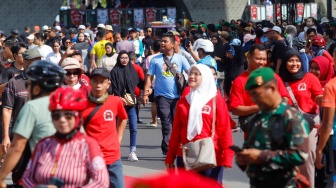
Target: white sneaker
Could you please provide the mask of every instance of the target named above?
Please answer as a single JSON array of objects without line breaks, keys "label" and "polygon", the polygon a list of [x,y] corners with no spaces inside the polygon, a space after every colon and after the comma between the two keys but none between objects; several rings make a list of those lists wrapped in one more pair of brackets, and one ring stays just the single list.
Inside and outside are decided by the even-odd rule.
[{"label": "white sneaker", "polygon": [[134,162],[138,161],[138,160],[137,156],[135,152],[131,152],[128,156],[128,160]]},{"label": "white sneaker", "polygon": [[157,127],[157,124],[152,123],[148,123],[147,122],[146,127]]}]

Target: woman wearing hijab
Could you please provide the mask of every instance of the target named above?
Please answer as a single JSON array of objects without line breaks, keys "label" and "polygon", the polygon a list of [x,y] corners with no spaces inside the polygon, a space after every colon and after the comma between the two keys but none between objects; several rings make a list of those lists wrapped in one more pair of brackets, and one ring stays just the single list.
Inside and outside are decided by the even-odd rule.
[{"label": "woman wearing hijab", "polygon": [[79,130],[82,123],[82,112],[87,106],[87,98],[80,91],[76,91],[68,87],[60,87],[50,95],[50,100],[49,109],[51,112],[51,119],[57,132],[54,135],[40,140],[36,146],[33,154],[22,178],[24,187],[58,187],[56,186],[48,186],[54,177],[63,181],[62,187],[98,187],[105,188],[109,187],[109,178],[107,170],[100,148],[96,140],[84,134]]},{"label": "woman wearing hijab", "polygon": [[62,39],[62,43],[61,50],[63,54],[64,54],[64,53],[70,45],[71,44],[71,40],[70,37],[66,36]]},{"label": "woman wearing hijab", "polygon": [[109,42],[105,44],[105,46],[106,54],[102,56],[98,63],[98,67],[102,67],[108,69],[110,72],[116,64],[118,55],[119,54],[115,53],[113,49],[114,49],[113,43]]},{"label": "woman wearing hijab", "polygon": [[213,137],[217,163],[217,167],[199,172],[202,175],[214,179],[221,185],[224,168],[222,167],[232,167],[233,152],[227,147],[233,145],[230,123],[230,118],[225,101],[217,90],[213,75],[211,69],[207,66],[202,64],[198,64],[192,66],[188,72],[188,84],[190,87],[190,93],[182,97],[178,102],[174,119],[172,132],[169,144],[169,149],[165,161],[166,166],[168,170],[174,169],[174,162],[176,158],[176,165],[179,169],[184,167],[182,156],[181,144],[184,145],[190,142],[209,137],[211,136],[212,123],[213,119],[213,100],[216,96],[216,109],[215,132]]},{"label": "woman wearing hijab", "polygon": [[130,152],[127,160],[134,161],[139,161],[135,152],[136,150],[137,124],[137,118],[135,106],[136,102],[135,90],[139,80],[138,76],[131,62],[127,51],[120,51],[117,58],[117,62],[115,66],[111,72],[112,92],[115,96],[119,96],[123,100],[125,109],[128,115],[129,120],[130,140]]},{"label": "woman wearing hijab", "polygon": [[335,77],[334,68],[332,62],[330,62],[330,60],[324,56],[317,56],[310,61],[309,72],[313,74],[319,79],[322,86],[323,88],[327,82],[328,83],[331,79]]},{"label": "woman wearing hijab", "polygon": [[[316,180],[316,185],[327,185],[323,187],[332,187],[333,183],[332,179],[332,175],[335,170],[334,165],[335,161],[334,160],[334,156],[333,152],[335,149],[335,143],[336,143],[334,139],[334,131],[331,131],[329,138],[324,148],[323,149],[323,158],[325,158],[324,164],[325,166],[321,169],[316,168],[316,175],[315,182]],[[317,77],[320,81],[321,86],[324,88],[325,85],[335,76],[334,72],[334,68],[332,64],[328,58],[324,56],[317,56],[310,61],[309,71]],[[321,110],[320,117],[323,117],[322,112],[323,114],[323,110]],[[335,126],[334,129],[335,131]]]},{"label": "woman wearing hijab", "polygon": [[[323,92],[322,87],[317,77],[311,73],[304,73],[302,66],[302,61],[299,53],[295,50],[290,50],[286,52],[280,67],[280,76],[284,82],[291,96],[291,91],[293,94],[292,100],[295,107],[300,111],[311,114],[318,114],[319,110],[318,105],[321,101],[323,96]],[[304,165],[300,166],[300,172],[310,181],[311,185],[314,185],[314,173],[315,167],[314,167],[317,138],[316,136],[317,132],[317,127],[311,127],[311,131],[309,135],[308,143],[303,144],[305,148],[309,153],[309,158]],[[294,101],[293,96],[297,102],[296,106]]]}]

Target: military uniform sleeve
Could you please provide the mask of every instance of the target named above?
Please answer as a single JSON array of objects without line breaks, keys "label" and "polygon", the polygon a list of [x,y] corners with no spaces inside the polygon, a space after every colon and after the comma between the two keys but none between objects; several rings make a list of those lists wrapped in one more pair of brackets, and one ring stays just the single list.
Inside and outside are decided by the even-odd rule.
[{"label": "military uniform sleeve", "polygon": [[36,116],[34,115],[38,114],[32,106],[31,106],[28,101],[22,108],[19,113],[16,121],[14,127],[13,132],[20,135],[25,138],[28,139],[29,139],[32,134],[36,120]]},{"label": "military uniform sleeve", "polygon": [[308,141],[309,127],[307,121],[293,108],[286,110],[287,126],[285,132],[286,143],[289,143],[289,149],[285,150],[273,150],[275,151],[267,150],[263,150],[258,158],[260,163],[264,163],[269,164],[269,168],[277,168],[280,166],[285,168],[289,168],[300,165],[304,164],[308,157],[308,151],[303,148],[303,144]]}]

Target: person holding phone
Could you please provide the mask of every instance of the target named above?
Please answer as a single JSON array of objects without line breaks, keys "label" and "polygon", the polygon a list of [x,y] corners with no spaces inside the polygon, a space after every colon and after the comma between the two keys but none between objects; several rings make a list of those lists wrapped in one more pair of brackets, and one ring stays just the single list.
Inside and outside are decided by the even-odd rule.
[{"label": "person holding phone", "polygon": [[51,116],[56,132],[54,135],[40,140],[36,146],[33,154],[28,164],[22,179],[24,187],[33,187],[37,185],[63,184],[62,187],[98,187],[105,188],[109,187],[109,177],[101,151],[97,141],[79,131],[82,123],[82,111],[88,106],[88,101],[81,91],[75,90],[69,87],[60,87],[50,95],[49,109],[51,112]]}]

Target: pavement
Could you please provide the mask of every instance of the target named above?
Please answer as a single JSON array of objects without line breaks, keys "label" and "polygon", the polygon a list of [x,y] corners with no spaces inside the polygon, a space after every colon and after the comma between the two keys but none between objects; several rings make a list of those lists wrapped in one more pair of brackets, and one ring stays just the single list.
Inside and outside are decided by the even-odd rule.
[{"label": "pavement", "polygon": [[[132,162],[128,161],[129,148],[130,138],[129,134],[128,127],[126,128],[121,146],[121,153],[122,157],[123,169],[125,181],[125,188],[131,188],[134,182],[135,182],[140,178],[148,177],[166,173],[164,162],[164,157],[162,154],[160,145],[162,136],[161,133],[160,119],[159,121],[158,127],[146,127],[145,124],[151,121],[150,114],[150,106],[146,106],[141,108],[140,112],[140,116],[144,123],[142,124],[138,124],[137,143],[137,149],[136,153],[140,161]],[[239,169],[234,162],[232,169],[224,169],[224,179],[223,184],[225,188],[247,188],[249,187],[247,175]],[[243,140],[243,132],[236,132],[232,134],[234,139],[234,144],[238,146],[242,146]],[[6,184],[12,184],[11,177],[10,174],[6,180]]]}]

